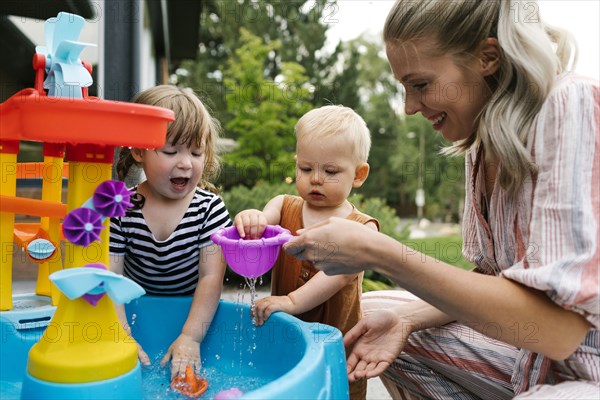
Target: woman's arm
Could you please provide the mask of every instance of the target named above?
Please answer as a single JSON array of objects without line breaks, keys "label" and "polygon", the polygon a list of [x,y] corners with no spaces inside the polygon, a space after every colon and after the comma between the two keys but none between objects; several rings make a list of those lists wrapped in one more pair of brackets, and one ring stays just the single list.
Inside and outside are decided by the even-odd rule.
[{"label": "woman's arm", "polygon": [[318,268],[329,274],[349,273],[368,268],[387,276],[409,291],[453,318],[482,333],[515,346],[525,348],[558,360],[566,358],[578,347],[591,326],[582,316],[559,307],[543,294],[506,279],[469,272],[454,267],[415,251],[387,236],[354,223],[337,218],[332,218],[299,232],[300,236],[287,243],[284,248],[299,258],[313,260]]},{"label": "woman's arm", "polygon": [[[287,295],[292,303],[291,310],[286,312],[296,315],[312,309],[328,300],[340,290],[351,282],[357,277],[356,273],[352,274],[329,276],[321,271],[313,276],[308,282]],[[379,230],[373,222],[362,225],[374,231]]]}]

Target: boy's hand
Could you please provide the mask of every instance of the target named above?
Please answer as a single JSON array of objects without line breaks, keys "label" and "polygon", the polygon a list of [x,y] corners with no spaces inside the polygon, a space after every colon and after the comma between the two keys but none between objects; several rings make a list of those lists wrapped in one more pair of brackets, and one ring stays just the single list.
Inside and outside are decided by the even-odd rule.
[{"label": "boy's hand", "polygon": [[257,239],[261,238],[268,223],[266,217],[262,211],[254,209],[251,209],[242,211],[235,216],[234,220],[234,224],[241,238],[250,239]]},{"label": "boy's hand", "polygon": [[259,326],[263,325],[273,312],[280,311],[286,312],[290,314],[293,314],[294,303],[289,296],[271,296],[263,298],[256,301],[254,308],[251,312],[255,320],[255,324]]}]

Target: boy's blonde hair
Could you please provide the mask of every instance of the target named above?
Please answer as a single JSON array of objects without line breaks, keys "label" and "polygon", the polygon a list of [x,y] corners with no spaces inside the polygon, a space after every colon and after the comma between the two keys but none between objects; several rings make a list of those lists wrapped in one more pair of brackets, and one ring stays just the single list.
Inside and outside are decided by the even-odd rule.
[{"label": "boy's blonde hair", "polygon": [[[219,122],[213,118],[205,106],[191,89],[167,85],[159,85],[138,93],[132,100],[135,103],[161,107],[172,110],[175,114],[175,120],[168,125],[166,140],[174,145],[179,144],[184,144],[189,147],[200,147],[204,144],[205,158],[205,164],[202,179],[199,185],[211,189],[215,189],[210,182],[219,175],[221,162],[217,150],[217,142],[219,138],[221,128]],[[118,179],[124,179],[134,161],[127,148],[122,148],[117,165]]]},{"label": "boy's blonde hair", "polygon": [[343,135],[348,141],[352,147],[349,150],[357,164],[365,163],[367,162],[371,144],[371,139],[369,130],[363,118],[350,108],[339,105],[327,105],[310,111],[303,115],[298,121],[295,127],[296,138],[298,142],[305,139],[317,139],[337,135]]},{"label": "boy's blonde hair", "polygon": [[437,0],[404,1],[398,0],[390,12],[385,23],[383,35],[384,41],[388,46],[429,38],[436,40],[438,54],[453,54],[458,64],[475,53],[485,38],[497,38],[500,49],[501,65],[498,72],[486,82],[492,95],[480,115],[480,122],[474,135],[446,149],[446,153],[459,153],[482,144],[486,152],[502,162],[499,177],[499,184],[511,194],[515,194],[535,168],[527,148],[532,123],[551,90],[557,74],[569,69],[572,57],[576,61],[576,44],[567,32],[543,23],[538,15],[539,7],[534,0],[488,0],[484,1],[462,0],[443,1]]}]

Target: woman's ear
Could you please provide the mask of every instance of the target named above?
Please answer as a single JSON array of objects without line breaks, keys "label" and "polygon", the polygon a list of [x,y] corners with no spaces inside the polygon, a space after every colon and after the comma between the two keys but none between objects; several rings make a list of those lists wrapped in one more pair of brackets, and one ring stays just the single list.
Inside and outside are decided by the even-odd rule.
[{"label": "woman's ear", "polygon": [[143,154],[144,150],[136,148],[131,148],[130,153],[134,160],[139,163],[140,162],[142,162],[143,158]]},{"label": "woman's ear", "polygon": [[481,47],[479,51],[480,68],[483,76],[490,76],[495,74],[498,70],[500,66],[500,50],[497,38],[486,38],[482,43]]},{"label": "woman's ear", "polygon": [[356,168],[355,172],[355,176],[352,187],[357,188],[361,187],[366,180],[369,174],[370,168],[369,164],[367,163],[362,163]]}]

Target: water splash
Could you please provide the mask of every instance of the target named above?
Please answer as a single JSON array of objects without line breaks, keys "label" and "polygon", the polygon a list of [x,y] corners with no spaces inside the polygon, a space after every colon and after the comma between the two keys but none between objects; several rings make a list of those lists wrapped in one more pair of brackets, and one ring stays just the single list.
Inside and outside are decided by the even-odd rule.
[{"label": "water splash", "polygon": [[[260,278],[251,278],[245,277],[245,282],[250,292],[250,308],[252,320],[252,324],[256,325],[256,321],[254,315],[255,305],[255,301],[257,297],[256,289],[256,285],[257,281]],[[261,282],[262,284],[262,280],[261,278]]]},{"label": "water splash", "polygon": [[[212,399],[217,392],[235,387],[246,393],[266,385],[272,380],[272,377],[256,374],[240,373],[237,368],[231,369],[221,363],[226,360],[224,359],[219,363],[219,357],[215,357],[216,360],[205,367],[203,366],[200,373],[209,383],[208,389],[201,398],[204,399]],[[170,388],[170,371],[168,367],[160,367],[160,360],[164,354],[160,354],[153,358],[151,366],[142,368],[143,390],[143,399],[183,400],[188,398],[177,391]]]}]

